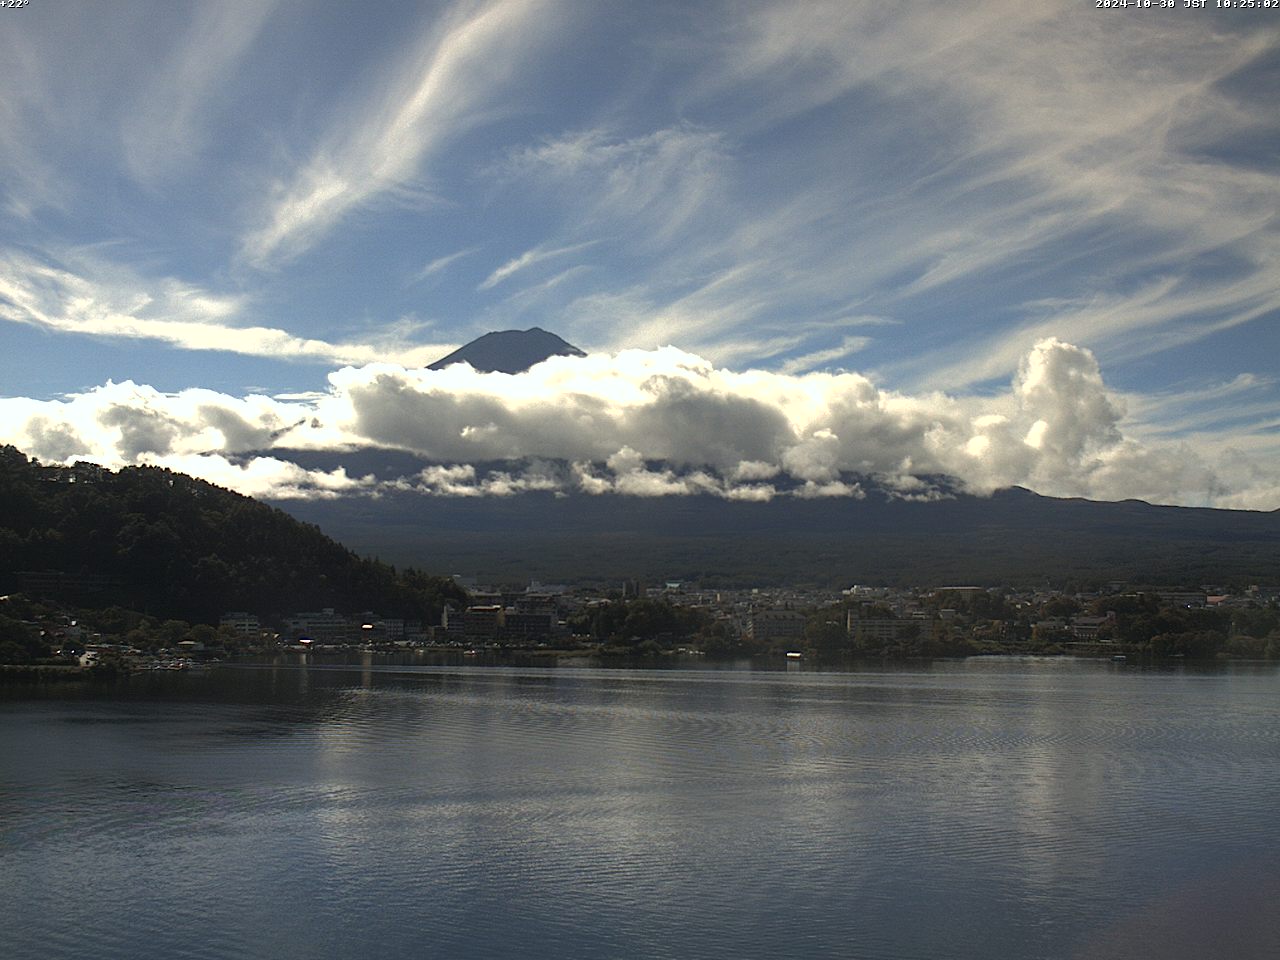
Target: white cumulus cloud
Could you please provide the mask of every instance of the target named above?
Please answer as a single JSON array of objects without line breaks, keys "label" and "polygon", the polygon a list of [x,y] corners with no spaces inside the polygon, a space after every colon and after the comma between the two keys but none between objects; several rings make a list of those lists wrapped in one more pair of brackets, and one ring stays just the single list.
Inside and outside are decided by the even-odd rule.
[{"label": "white cumulus cloud", "polygon": [[[1091,352],[1049,337],[1031,346],[1007,392],[994,396],[910,395],[884,389],[858,373],[786,374],[759,370],[731,371],[675,348],[552,358],[521,374],[480,373],[463,364],[437,371],[386,364],[347,367],[331,373],[327,392],[295,398],[233,397],[201,389],[169,394],[131,383],[109,384],[58,400],[0,399],[0,439],[48,460],[88,459],[110,465],[150,463],[168,466],[262,497],[336,496],[374,492],[384,486],[436,495],[505,496],[536,490],[654,496],[708,494],[736,499],[864,497],[863,476],[904,498],[925,499],[939,495],[928,477],[949,476],[975,494],[1017,484],[1051,495],[1274,509],[1280,472],[1247,451],[1200,453],[1188,442],[1146,443],[1126,433],[1124,402],[1106,386]],[[284,449],[352,450],[363,446],[409,451],[434,466],[396,479],[348,476],[344,471],[309,471],[287,460]]]}]

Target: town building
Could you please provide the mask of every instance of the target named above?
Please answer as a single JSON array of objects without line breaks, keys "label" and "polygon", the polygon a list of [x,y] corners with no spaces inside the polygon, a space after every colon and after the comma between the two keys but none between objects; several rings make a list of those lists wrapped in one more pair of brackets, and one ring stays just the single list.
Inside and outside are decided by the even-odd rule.
[{"label": "town building", "polygon": [[800,641],[803,637],[806,623],[805,614],[794,610],[780,609],[755,609],[750,612],[747,623],[747,635],[759,643],[770,643]]},{"label": "town building", "polygon": [[308,638],[316,643],[325,644],[339,644],[354,641],[354,627],[347,618],[336,613],[334,608],[324,608],[320,611],[298,613],[285,621],[286,631],[292,638]]},{"label": "town building", "polygon": [[847,633],[857,644],[894,642],[905,635],[905,628],[912,622],[889,617],[862,617],[850,609],[847,619]]},{"label": "town building", "polygon": [[231,629],[239,636],[246,637],[257,637],[261,632],[261,624],[258,615],[247,612],[234,611],[225,613],[221,616],[218,626]]}]

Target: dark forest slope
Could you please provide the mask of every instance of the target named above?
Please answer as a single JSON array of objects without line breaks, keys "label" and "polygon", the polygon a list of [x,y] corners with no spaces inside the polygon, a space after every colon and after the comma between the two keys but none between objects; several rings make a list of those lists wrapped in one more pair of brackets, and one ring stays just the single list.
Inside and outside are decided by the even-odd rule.
[{"label": "dark forest slope", "polygon": [[11,446],[0,447],[0,592],[23,590],[87,606],[118,605],[159,616],[209,622],[228,610],[246,610],[266,615],[330,606],[349,612],[371,609],[385,615],[435,619],[445,598],[460,595],[454,583],[411,571],[397,572],[385,564],[361,558],[313,527],[265,504],[179,473],[148,467],[127,468],[115,473],[84,464],[71,467],[42,466]]}]

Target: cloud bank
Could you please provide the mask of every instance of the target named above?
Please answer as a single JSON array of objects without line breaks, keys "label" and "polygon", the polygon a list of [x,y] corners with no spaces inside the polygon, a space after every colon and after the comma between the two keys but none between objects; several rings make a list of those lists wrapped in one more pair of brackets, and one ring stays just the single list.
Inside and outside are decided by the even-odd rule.
[{"label": "cloud bank", "polygon": [[[982,494],[1017,483],[1048,495],[1274,509],[1280,496],[1280,476],[1243,452],[1208,460],[1184,443],[1144,443],[1126,433],[1124,402],[1107,388],[1091,352],[1049,337],[1027,351],[1008,390],[995,396],[909,395],[884,389],[858,373],[785,374],[756,370],[734,372],[672,347],[550,359],[521,374],[479,373],[464,364],[437,371],[386,364],[346,367],[330,374],[328,391],[307,397],[238,397],[196,388],[169,395],[131,382],[113,383],[53,401],[0,399],[0,439],[48,461],[89,460],[112,466],[145,463],[167,466],[255,496],[276,498],[372,495],[388,488],[451,496],[511,495],[530,490],[651,496],[699,494],[765,501],[777,496],[862,496],[861,476],[908,497],[937,495],[923,478],[945,475],[970,492]],[[354,450],[365,446],[412,452],[435,466],[392,480],[302,469],[277,450]]]}]

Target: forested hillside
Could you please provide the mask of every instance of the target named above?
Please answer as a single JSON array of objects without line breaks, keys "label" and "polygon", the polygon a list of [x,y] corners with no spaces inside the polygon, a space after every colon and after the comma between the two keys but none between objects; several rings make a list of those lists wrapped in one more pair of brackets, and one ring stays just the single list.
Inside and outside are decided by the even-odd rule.
[{"label": "forested hillside", "polygon": [[40,590],[81,606],[121,606],[159,616],[210,623],[226,610],[245,610],[268,616],[329,606],[348,612],[373,610],[381,614],[435,621],[445,600],[464,596],[453,581],[360,558],[312,526],[255,500],[172,471],[148,467],[132,467],[113,472],[85,464],[68,467],[42,465],[11,446],[0,447],[0,592]]}]

